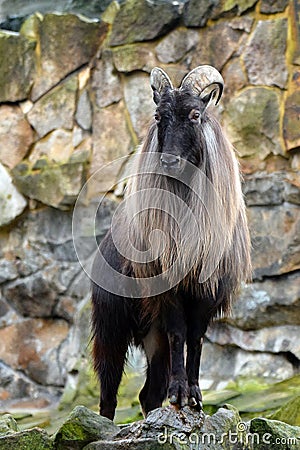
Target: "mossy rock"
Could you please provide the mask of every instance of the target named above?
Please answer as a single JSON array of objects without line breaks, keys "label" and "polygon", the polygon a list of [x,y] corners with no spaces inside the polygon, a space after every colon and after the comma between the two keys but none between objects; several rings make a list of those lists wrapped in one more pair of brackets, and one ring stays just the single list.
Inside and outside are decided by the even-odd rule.
[{"label": "mossy rock", "polygon": [[276,92],[269,89],[261,87],[249,88],[233,98],[227,106],[225,117],[230,139],[237,149],[241,157],[246,157],[256,155],[261,159],[263,159],[270,154],[283,154],[284,151],[279,140],[280,130],[279,98]]},{"label": "mossy rock", "polygon": [[53,443],[51,439],[45,431],[38,428],[34,428],[29,430],[28,430],[0,436],[0,450],[12,450],[16,449],[21,450],[53,450]]},{"label": "mossy rock", "polygon": [[300,426],[300,395],[298,396],[287,403],[270,416],[269,418],[273,420],[278,420],[294,426]]},{"label": "mossy rock", "polygon": [[119,428],[113,424],[113,422],[106,418],[100,416],[87,408],[83,406],[77,406],[71,413],[54,436],[54,445],[57,450],[74,450],[81,449],[89,443],[93,441],[111,439],[119,430]]},{"label": "mossy rock", "polygon": [[35,52],[36,42],[19,34],[0,30],[0,59],[2,63],[0,66],[0,102],[14,102],[23,100],[27,98],[34,80],[36,67],[35,64]]},{"label": "mossy rock", "polygon": [[214,391],[204,392],[203,395],[203,403],[206,405],[215,406],[223,404],[228,401],[240,395],[237,391],[229,390],[223,390],[221,391]]},{"label": "mossy rock", "polygon": [[38,65],[39,69],[31,94],[31,99],[35,101],[57,84],[67,76],[88,62],[94,56],[106,35],[107,28],[107,24],[90,20],[85,17],[72,14],[54,14],[45,14],[39,25],[39,47],[40,51]]},{"label": "mossy rock", "polygon": [[248,9],[254,6],[255,3],[257,3],[257,0],[226,0],[220,4],[223,6],[223,12],[225,13],[233,10],[237,10],[239,15],[246,11]]},{"label": "mossy rock", "polygon": [[75,203],[78,194],[83,184],[84,178],[84,164],[69,162],[60,165],[51,163],[45,158],[42,159],[33,170],[28,163],[24,161],[13,170],[14,181],[20,192],[30,198],[35,199],[45,204],[62,209],[67,209],[69,205]]},{"label": "mossy rock", "polygon": [[4,415],[0,417],[0,436],[2,435],[18,432],[19,430],[16,420],[9,414],[4,414]]},{"label": "mossy rock", "polygon": [[120,6],[120,10],[117,13],[112,28],[109,45],[115,46],[128,43],[138,42],[151,40],[168,32],[176,23],[179,18],[179,12],[178,5],[176,6],[170,2],[149,2],[146,0],[128,0]]},{"label": "mossy rock", "polygon": [[249,389],[237,397],[229,401],[241,412],[248,413],[261,413],[265,412],[273,413],[277,409],[281,407],[296,396],[299,396],[300,392],[300,375],[290,378],[261,390],[256,387],[256,392]]},{"label": "mossy rock", "polygon": [[300,446],[300,427],[292,426],[279,421],[262,418],[256,418],[251,420],[250,427],[250,437],[253,433],[253,450],[298,450]]}]

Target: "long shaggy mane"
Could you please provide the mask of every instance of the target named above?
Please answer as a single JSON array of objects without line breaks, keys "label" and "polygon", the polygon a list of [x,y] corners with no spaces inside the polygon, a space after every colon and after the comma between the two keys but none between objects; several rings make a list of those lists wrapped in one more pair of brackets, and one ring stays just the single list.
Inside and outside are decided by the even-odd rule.
[{"label": "long shaggy mane", "polygon": [[[189,167],[184,179],[178,180],[160,172],[154,156],[158,154],[157,128],[154,121],[150,126],[146,137],[131,167],[131,173],[136,174],[129,179],[125,199],[133,199],[125,210],[123,220],[127,223],[130,230],[130,245],[142,252],[148,252],[151,256],[146,263],[132,260],[130,264],[133,275],[140,279],[165,274],[167,282],[172,286],[177,279],[181,280],[174,288],[178,290],[192,293],[197,296],[209,295],[219,299],[222,310],[227,310],[238,291],[240,284],[250,278],[251,271],[250,254],[250,241],[238,165],[233,148],[225,136],[217,120],[211,115],[207,113],[198,130],[198,140],[200,148],[190,150],[201,152],[202,157],[198,167],[194,170]],[[157,193],[155,199],[155,207],[142,209],[153,202],[154,188]],[[153,229],[160,232],[153,233]]]}]

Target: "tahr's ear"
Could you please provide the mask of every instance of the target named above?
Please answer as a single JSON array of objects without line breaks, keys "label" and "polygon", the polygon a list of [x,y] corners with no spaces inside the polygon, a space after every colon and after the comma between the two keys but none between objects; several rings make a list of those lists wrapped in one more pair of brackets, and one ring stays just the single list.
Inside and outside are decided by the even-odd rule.
[{"label": "tahr's ear", "polygon": [[[206,108],[214,101],[217,96],[219,92],[219,88],[215,88],[205,95],[201,96],[201,98]],[[217,102],[216,103],[217,105]]]},{"label": "tahr's ear", "polygon": [[150,76],[150,81],[151,87],[153,91],[153,99],[156,104],[158,104],[161,98],[162,92],[167,88],[173,89],[173,87],[169,77],[168,76],[161,68],[156,67],[152,69]]},{"label": "tahr's ear", "polygon": [[153,99],[156,105],[158,105],[160,101],[161,97],[161,96],[158,92],[157,90],[152,87],[153,91]]}]

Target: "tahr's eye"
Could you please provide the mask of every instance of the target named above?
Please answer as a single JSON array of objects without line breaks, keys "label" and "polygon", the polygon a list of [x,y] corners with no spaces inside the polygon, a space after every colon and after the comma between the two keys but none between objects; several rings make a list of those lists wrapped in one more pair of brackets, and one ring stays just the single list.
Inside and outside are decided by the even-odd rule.
[{"label": "tahr's eye", "polygon": [[154,117],[157,123],[159,123],[161,119],[161,117],[159,113],[159,112],[156,111],[154,115]]},{"label": "tahr's eye", "polygon": [[198,123],[201,117],[201,115],[200,111],[196,110],[197,109],[192,109],[189,114],[189,118],[192,122],[197,123]]}]

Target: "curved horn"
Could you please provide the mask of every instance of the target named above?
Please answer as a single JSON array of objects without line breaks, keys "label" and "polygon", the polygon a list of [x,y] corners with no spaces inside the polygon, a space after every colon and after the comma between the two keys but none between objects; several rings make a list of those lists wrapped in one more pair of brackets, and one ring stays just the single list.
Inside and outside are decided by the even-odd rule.
[{"label": "curved horn", "polygon": [[164,88],[167,87],[173,89],[173,87],[170,79],[168,76],[161,68],[156,67],[152,69],[150,76],[150,82],[152,89],[158,91],[159,94],[161,94]]},{"label": "curved horn", "polygon": [[184,87],[189,87],[193,92],[195,96],[200,96],[206,88],[215,84],[218,88],[218,95],[215,104],[217,105],[222,95],[224,86],[224,82],[223,78],[217,69],[209,65],[202,65],[197,67],[187,74],[183,80],[180,89]]}]

